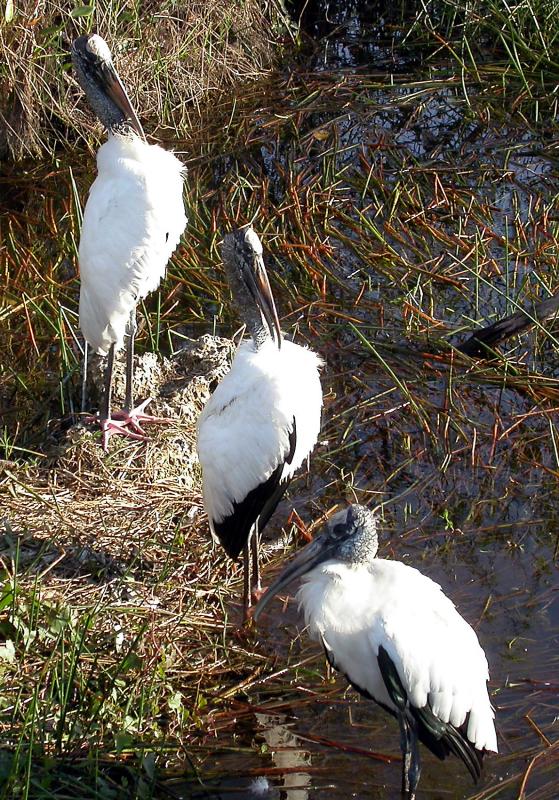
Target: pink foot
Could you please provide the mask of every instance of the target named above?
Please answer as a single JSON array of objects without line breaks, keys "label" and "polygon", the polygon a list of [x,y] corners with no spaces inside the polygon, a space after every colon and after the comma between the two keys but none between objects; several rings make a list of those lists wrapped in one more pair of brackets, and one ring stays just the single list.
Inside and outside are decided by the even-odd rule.
[{"label": "pink foot", "polygon": [[140,441],[147,441],[148,437],[140,423],[144,422],[153,423],[169,423],[173,421],[167,418],[152,416],[144,413],[144,410],[152,398],[148,398],[129,412],[122,410],[116,411],[112,413],[110,418],[104,420],[100,418],[99,414],[86,417],[84,421],[88,424],[95,423],[100,425],[102,432],[102,448],[107,453],[109,440],[112,435],[120,435]]},{"label": "pink foot", "polygon": [[262,588],[261,586],[256,586],[252,591],[251,599],[253,604],[256,604],[263,596],[267,592],[267,587]]},{"label": "pink foot", "polygon": [[256,604],[267,591],[267,587],[265,588],[258,586],[252,589],[250,601],[248,606],[244,605],[243,608],[243,621],[242,625],[247,628],[251,628],[254,624],[253,617],[256,606]]},{"label": "pink foot", "polygon": [[112,419],[121,422],[125,425],[129,425],[135,432],[145,437],[145,433],[140,423],[157,423],[162,424],[171,423],[172,419],[144,414],[145,407],[151,402],[152,398],[148,398],[141,403],[129,412],[123,410],[112,413]]},{"label": "pink foot", "polygon": [[128,422],[127,420],[111,419],[100,421],[102,433],[102,446],[104,451],[108,453],[108,446],[109,440],[112,435],[122,435],[140,441],[147,441],[148,437],[142,432],[131,430],[127,428]]}]

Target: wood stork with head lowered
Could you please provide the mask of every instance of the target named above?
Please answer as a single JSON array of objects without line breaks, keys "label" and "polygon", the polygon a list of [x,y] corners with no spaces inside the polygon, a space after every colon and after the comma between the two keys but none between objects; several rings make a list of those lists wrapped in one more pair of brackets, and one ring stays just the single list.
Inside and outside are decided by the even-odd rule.
[{"label": "wood stork with head lowered", "polygon": [[272,584],[255,609],[255,621],[276,594],[298,577],[305,576],[297,597],[313,637],[322,643],[327,658],[332,667],[341,672],[358,692],[378,703],[399,721],[403,759],[402,796],[413,800],[420,776],[419,740],[441,759],[452,753],[462,759],[475,781],[480,777],[483,752],[497,750],[494,714],[487,692],[488,664],[475,633],[437,584],[417,570],[399,562],[376,558],[378,543],[375,519],[371,511],[361,505],[352,505],[336,514],[327,522],[326,530],[298,553]]},{"label": "wood stork with head lowered", "polygon": [[[91,188],[84,213],[79,250],[80,278],[80,326],[86,341],[97,353],[108,356],[104,396],[99,416],[105,450],[111,434],[119,433],[138,439],[146,438],[140,422],[157,420],[144,413],[148,400],[133,408],[133,361],[136,305],[158,286],[165,273],[167,263],[178,243],[186,224],[183,196],[184,165],[169,151],[146,142],[143,130],[115,68],[106,42],[95,33],[75,39],[72,48],[72,61],[77,78],[93,110],[108,131],[108,141],[102,145],[97,154],[98,174]],[[111,416],[111,385],[115,352],[122,347],[127,332],[126,407]]]},{"label": "wood stork with head lowered", "polygon": [[259,536],[284,493],[292,477],[313,449],[319,433],[322,402],[322,393],[319,375],[321,359],[309,349],[283,339],[273,297],[263,261],[263,250],[260,240],[251,226],[245,226],[225,236],[222,251],[224,267],[236,307],[252,338],[240,345],[229,371],[208,401],[198,421],[197,445],[203,476],[203,499],[211,530],[232,559],[244,551],[244,612],[250,603],[250,552],[252,552],[252,575],[255,585],[259,588],[258,563]]}]

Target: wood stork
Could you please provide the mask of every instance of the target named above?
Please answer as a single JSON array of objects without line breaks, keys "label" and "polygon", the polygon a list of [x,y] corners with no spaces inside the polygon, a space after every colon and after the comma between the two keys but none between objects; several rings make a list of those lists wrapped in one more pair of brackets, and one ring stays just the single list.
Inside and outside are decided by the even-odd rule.
[{"label": "wood stork", "polygon": [[403,757],[402,796],[414,799],[420,775],[418,739],[442,760],[450,753],[461,757],[475,781],[479,778],[484,750],[497,752],[494,713],[487,693],[488,665],[475,633],[437,584],[417,570],[399,562],[376,558],[378,543],[375,519],[372,513],[362,505],[352,505],[333,516],[322,533],[296,555],[257,604],[254,615],[255,621],[275,595],[300,575],[305,577],[297,595],[312,637],[321,641],[329,663],[344,675],[357,691],[376,702],[398,719]]},{"label": "wood stork", "polygon": [[505,318],[473,332],[464,343],[455,345],[457,350],[473,358],[484,358],[491,357],[493,351],[496,346],[513,336],[520,334],[536,324],[541,325],[557,314],[559,307],[559,295],[555,295],[537,303],[528,311],[520,310]]},{"label": "wood stork", "polygon": [[[99,416],[103,434],[103,447],[107,450],[109,435],[119,433],[141,440],[146,438],[140,422],[157,420],[143,412],[150,399],[133,408],[133,357],[136,326],[135,313],[137,303],[158,286],[165,273],[167,263],[178,243],[186,224],[183,196],[184,165],[171,153],[157,145],[149,145],[122,83],[113,65],[109,48],[100,36],[91,34],[75,39],[72,48],[72,60],[77,78],[93,110],[108,131],[108,141],[102,145],[97,154],[98,174],[91,188],[84,213],[79,250],[81,284],[80,293],[80,326],[86,340],[96,353],[108,356],[104,396]],[[111,386],[115,351],[122,347],[125,334],[128,333],[125,408],[111,417]]]},{"label": "wood stork", "polygon": [[322,399],[319,371],[322,361],[312,350],[283,339],[273,297],[263,261],[263,250],[260,240],[251,226],[245,226],[225,236],[222,251],[224,267],[236,307],[252,337],[240,345],[229,371],[208,401],[198,421],[197,448],[203,475],[203,499],[211,530],[232,559],[244,551],[244,613],[250,604],[250,552],[252,552],[252,575],[254,584],[259,588],[258,555],[259,536],[284,493],[293,475],[312,451],[319,435]]}]

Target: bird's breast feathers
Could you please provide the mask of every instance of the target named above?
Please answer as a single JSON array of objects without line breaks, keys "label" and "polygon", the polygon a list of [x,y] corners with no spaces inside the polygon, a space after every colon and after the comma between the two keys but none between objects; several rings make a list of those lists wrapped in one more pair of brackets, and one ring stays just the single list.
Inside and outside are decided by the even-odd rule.
[{"label": "bird's breast feathers", "polygon": [[[220,383],[204,408],[198,423],[198,453],[203,472],[204,493],[208,515],[218,522],[232,512],[232,503],[242,501],[247,493],[265,481],[283,461],[282,480],[290,477],[310,452],[318,437],[322,397],[317,368],[320,360],[313,353],[284,341],[280,352],[273,346],[255,350],[250,341],[239,347],[230,371]],[[285,460],[292,449],[290,440],[296,420],[296,447],[291,461]],[[288,354],[291,369],[288,373],[283,362]],[[301,370],[301,362],[306,364],[305,372]]]},{"label": "bird's breast feathers", "polygon": [[112,342],[121,347],[127,321],[137,302],[157,287],[165,272],[167,263],[179,240],[186,223],[182,193],[182,165],[174,155],[155,145],[147,145],[136,138],[111,136],[98,152],[98,175],[92,186],[84,213],[79,253],[81,283],[80,306],[80,325],[86,338],[95,350],[105,353]]}]

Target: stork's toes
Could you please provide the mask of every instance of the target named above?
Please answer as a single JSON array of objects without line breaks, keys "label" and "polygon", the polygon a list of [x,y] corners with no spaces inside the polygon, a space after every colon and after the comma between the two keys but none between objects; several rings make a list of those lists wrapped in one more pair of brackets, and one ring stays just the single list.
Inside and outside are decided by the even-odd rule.
[{"label": "stork's toes", "polygon": [[109,419],[101,420],[102,440],[103,451],[107,452],[109,440],[112,435],[121,435],[140,441],[146,441],[148,437],[143,432],[128,429],[128,421]]},{"label": "stork's toes", "polygon": [[149,415],[145,413],[145,409],[153,398],[148,398],[137,406],[129,411],[124,410],[118,411],[113,413],[112,418],[120,421],[129,426],[136,432],[145,436],[141,423],[166,424],[173,422],[170,418],[160,417]]}]

